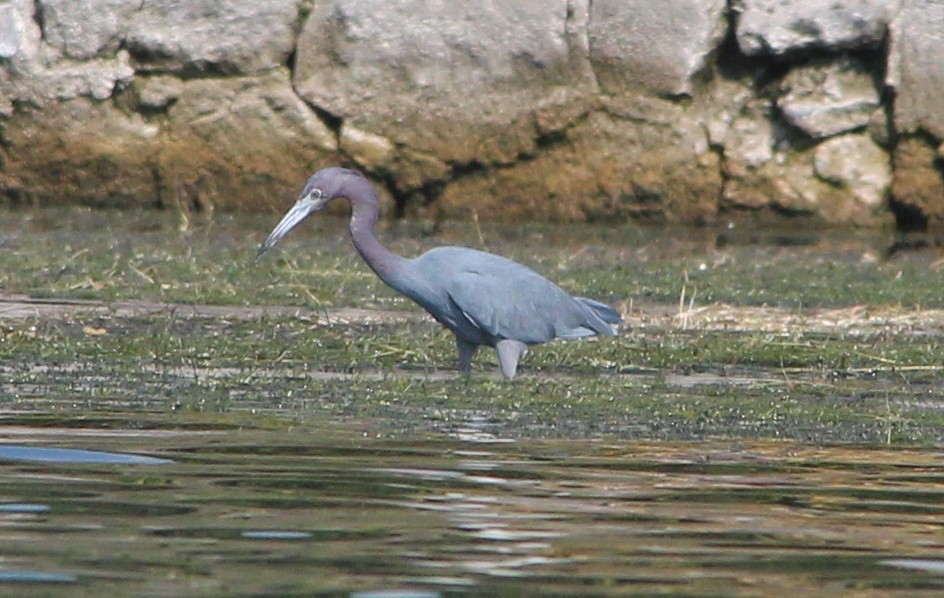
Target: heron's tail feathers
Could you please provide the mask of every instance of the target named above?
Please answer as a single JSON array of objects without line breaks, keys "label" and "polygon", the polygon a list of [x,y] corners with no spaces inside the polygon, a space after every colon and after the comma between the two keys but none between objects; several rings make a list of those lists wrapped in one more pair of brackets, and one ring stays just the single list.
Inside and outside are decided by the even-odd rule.
[{"label": "heron's tail feathers", "polygon": [[[600,320],[608,326],[605,327],[611,335],[615,335],[617,327],[622,323],[622,318],[619,312],[612,307],[603,303],[583,297],[576,297],[575,299],[586,307]],[[596,330],[597,333],[606,333],[601,330]]]},{"label": "heron's tail feathers", "polygon": [[590,299],[582,297],[575,298],[582,303],[597,315],[600,319],[609,324],[617,325],[622,323],[622,318],[619,312],[612,307],[603,303]]}]

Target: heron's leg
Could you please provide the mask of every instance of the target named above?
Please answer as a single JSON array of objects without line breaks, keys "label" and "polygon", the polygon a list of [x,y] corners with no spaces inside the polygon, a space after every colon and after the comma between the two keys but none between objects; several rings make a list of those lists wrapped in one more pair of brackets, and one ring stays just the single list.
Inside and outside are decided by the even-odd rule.
[{"label": "heron's leg", "polygon": [[527,351],[527,345],[521,341],[510,339],[505,339],[500,341],[496,344],[496,348],[502,373],[506,379],[514,379],[519,359]]},{"label": "heron's leg", "polygon": [[458,353],[458,364],[460,372],[467,374],[471,371],[471,365],[473,357],[479,345],[477,345],[464,341],[456,337],[456,342]]}]

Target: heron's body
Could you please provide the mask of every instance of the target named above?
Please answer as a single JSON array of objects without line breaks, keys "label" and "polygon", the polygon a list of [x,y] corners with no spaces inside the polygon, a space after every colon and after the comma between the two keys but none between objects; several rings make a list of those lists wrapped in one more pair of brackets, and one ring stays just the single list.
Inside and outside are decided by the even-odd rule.
[{"label": "heron's body", "polygon": [[374,235],[374,226],[379,216],[379,201],[370,183],[358,172],[339,168],[321,170],[311,177],[297,203],[276,227],[260,249],[260,254],[266,251],[300,221],[335,197],[346,197],[352,202],[351,234],[356,248],[362,257],[384,282],[421,306],[456,336],[460,369],[468,373],[475,350],[482,345],[496,347],[503,374],[508,378],[514,377],[519,359],[529,345],[544,343],[556,338],[573,339],[598,334],[615,336],[614,326],[621,322],[619,314],[609,306],[587,299],[573,297],[533,270],[504,257],[469,248],[448,246],[435,248],[414,259],[400,257],[387,250]]}]

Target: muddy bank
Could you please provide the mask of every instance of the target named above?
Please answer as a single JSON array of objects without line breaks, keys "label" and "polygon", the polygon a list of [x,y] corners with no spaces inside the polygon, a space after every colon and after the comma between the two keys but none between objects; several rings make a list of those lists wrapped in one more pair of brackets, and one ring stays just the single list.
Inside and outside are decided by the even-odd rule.
[{"label": "muddy bank", "polygon": [[[857,306],[834,309],[812,309],[802,310],[716,304],[706,306],[625,303],[616,306],[622,310],[625,334],[644,328],[651,330],[668,329],[716,331],[800,333],[863,335],[880,333],[895,334],[911,334],[934,337],[944,335],[944,309],[928,309],[912,310],[900,308]],[[26,296],[0,294],[0,322],[7,320],[57,319],[72,320],[94,317],[107,318],[134,318],[155,315],[167,315],[184,318],[214,318],[222,320],[258,320],[273,317],[292,317],[323,326],[350,324],[372,325],[425,320],[434,323],[430,317],[416,310],[402,311],[351,308],[310,308],[286,306],[229,306],[131,301],[39,299]]]}]

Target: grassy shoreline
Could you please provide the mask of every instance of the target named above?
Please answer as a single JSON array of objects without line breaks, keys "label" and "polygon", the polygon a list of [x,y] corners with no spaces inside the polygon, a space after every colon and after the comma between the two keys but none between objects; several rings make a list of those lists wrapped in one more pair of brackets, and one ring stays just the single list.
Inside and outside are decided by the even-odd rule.
[{"label": "grassy shoreline", "polygon": [[296,234],[275,257],[255,263],[251,256],[273,218],[222,217],[182,232],[167,214],[123,214],[103,224],[96,213],[76,211],[13,212],[0,228],[8,259],[0,277],[0,418],[5,423],[100,417],[111,426],[149,425],[174,428],[185,417],[237,426],[299,426],[327,417],[364,418],[387,432],[437,429],[473,420],[504,436],[613,437],[643,439],[785,439],[804,442],[928,444],[944,442],[944,296],[939,258],[933,251],[880,260],[875,236],[828,234],[802,242],[719,242],[719,232],[689,235],[677,230],[536,227],[431,230],[418,223],[391,223],[384,234],[396,251],[410,256],[439,243],[482,247],[526,262],[569,290],[619,305],[628,323],[621,338],[537,346],[523,362],[521,380],[501,382],[491,352],[482,352],[471,378],[457,375],[452,338],[413,306],[382,285],[352,253],[343,222],[327,219]]}]

